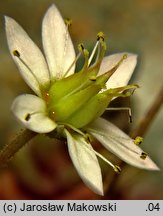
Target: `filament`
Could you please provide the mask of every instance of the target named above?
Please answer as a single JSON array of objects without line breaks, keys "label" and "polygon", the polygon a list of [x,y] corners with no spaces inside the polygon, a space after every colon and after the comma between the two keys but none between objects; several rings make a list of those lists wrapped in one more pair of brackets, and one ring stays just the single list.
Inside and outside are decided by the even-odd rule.
[{"label": "filament", "polygon": [[17,57],[24,66],[29,70],[31,74],[35,79],[39,86],[40,88],[40,84],[39,81],[36,76],[31,69],[25,62],[21,57],[21,56],[18,50],[14,50],[13,53],[13,55]]}]

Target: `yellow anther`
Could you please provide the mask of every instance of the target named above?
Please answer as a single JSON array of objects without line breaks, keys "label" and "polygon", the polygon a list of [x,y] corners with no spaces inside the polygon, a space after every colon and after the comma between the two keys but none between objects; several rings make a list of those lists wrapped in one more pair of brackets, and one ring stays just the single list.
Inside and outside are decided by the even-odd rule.
[{"label": "yellow anther", "polygon": [[85,49],[83,44],[81,42],[78,46],[79,52],[83,52]]},{"label": "yellow anther", "polygon": [[97,40],[98,40],[102,39],[100,40],[104,41],[105,36],[103,32],[99,32],[97,35]]},{"label": "yellow anther", "polygon": [[19,57],[20,57],[20,53],[16,50],[14,50],[13,53],[14,56]]},{"label": "yellow anther", "polygon": [[123,60],[126,59],[127,59],[128,55],[126,54],[123,55]]},{"label": "yellow anther", "polygon": [[117,165],[114,165],[114,171],[119,174],[121,172],[121,168]]},{"label": "yellow anther", "polygon": [[66,18],[65,21],[65,23],[68,27],[72,25],[72,20],[68,18]]},{"label": "yellow anther", "polygon": [[82,53],[83,53],[84,57],[87,59],[89,55],[89,51],[86,49],[85,49],[83,44],[82,43],[78,45],[79,52]]},{"label": "yellow anther", "polygon": [[142,152],[140,158],[144,160],[147,158],[148,154],[146,152]]},{"label": "yellow anther", "polygon": [[140,145],[143,141],[143,138],[139,136],[137,136],[134,140],[134,142],[136,145]]}]

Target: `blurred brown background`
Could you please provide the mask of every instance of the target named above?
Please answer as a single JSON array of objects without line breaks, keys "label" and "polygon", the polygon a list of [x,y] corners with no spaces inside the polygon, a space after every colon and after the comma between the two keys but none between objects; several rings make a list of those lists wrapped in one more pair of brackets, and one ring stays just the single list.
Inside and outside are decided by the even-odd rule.
[{"label": "blurred brown background", "polygon": [[[117,52],[126,51],[139,54],[138,65],[132,80],[133,83],[137,83],[142,87],[136,91],[131,100],[131,104],[133,108],[133,123],[130,125],[123,125],[124,119],[127,123],[127,118],[123,113],[117,118],[111,120],[115,121],[117,125],[129,130],[133,130],[152,103],[163,84],[163,29],[162,25],[163,15],[163,0],[125,0],[121,1],[115,0],[103,0],[99,1],[95,0],[54,0],[0,0],[0,96],[1,100],[0,109],[0,146],[1,148],[14,137],[21,127],[16,121],[10,111],[10,107],[14,98],[21,93],[30,92],[30,89],[26,86],[9,54],[5,36],[3,15],[9,15],[20,23],[36,43],[41,49],[41,20],[47,8],[54,2],[62,13],[63,17],[69,17],[74,21],[71,30],[72,39],[76,48],[78,43],[83,42],[89,50],[95,43],[97,32],[102,31],[105,33],[108,47],[108,54]],[[0,199],[97,199],[96,195],[89,191],[81,181],[70,161],[66,145],[58,141],[51,140],[43,136],[40,136],[32,141],[29,145],[20,151],[9,164],[9,166],[0,170]],[[163,199],[163,172],[152,172],[140,170],[127,166],[122,173],[113,191],[104,198],[109,199]],[[163,110],[160,110],[145,137],[144,143],[142,145],[156,163],[163,169]],[[109,181],[112,177],[112,169],[100,161],[104,177]],[[99,147],[101,152],[107,157],[115,162],[115,158],[104,150]]]}]

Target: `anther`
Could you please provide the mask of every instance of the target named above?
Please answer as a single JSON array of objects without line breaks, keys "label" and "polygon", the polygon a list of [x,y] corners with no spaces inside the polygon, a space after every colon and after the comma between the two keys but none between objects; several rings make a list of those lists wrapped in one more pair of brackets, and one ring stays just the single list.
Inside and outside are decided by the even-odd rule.
[{"label": "anther", "polygon": [[20,57],[20,53],[16,50],[14,50],[13,53],[13,55],[19,58]]},{"label": "anther", "polygon": [[128,55],[126,54],[124,54],[123,57],[124,60],[127,59]]},{"label": "anther", "polygon": [[141,159],[145,160],[147,158],[148,154],[146,152],[142,152],[140,156]]},{"label": "anther", "polygon": [[26,120],[24,121],[29,121],[31,119],[32,115],[38,114],[40,112],[35,112],[31,113],[27,113],[24,118]]},{"label": "anther", "polygon": [[87,68],[88,64],[88,58],[89,54],[88,50],[85,49],[83,44],[82,43],[78,45],[79,52],[77,56],[68,68],[64,75],[65,78],[68,73],[78,60],[80,58],[81,54],[83,54],[85,58],[85,65]]},{"label": "anther", "polygon": [[115,166],[113,168],[115,172],[119,174],[121,172],[121,168],[117,165],[113,165]]},{"label": "anther", "polygon": [[85,136],[85,140],[89,143],[93,142],[92,141],[92,139],[90,135],[86,133]]},{"label": "anther", "polygon": [[72,20],[68,18],[66,18],[65,21],[65,23],[68,27],[72,25]]},{"label": "anther", "polygon": [[31,114],[27,113],[25,117],[25,121],[29,121],[31,117]]},{"label": "anther", "polygon": [[78,46],[79,52],[83,52],[84,50],[84,46],[81,42]]},{"label": "anther", "polygon": [[20,62],[28,69],[31,74],[35,79],[38,84],[39,88],[40,86],[40,85],[39,81],[36,76],[31,69],[23,59],[22,59],[20,54],[18,50],[13,50],[13,55],[17,57]]},{"label": "anther", "polygon": [[124,54],[121,59],[118,63],[120,65],[126,58],[127,60],[127,54]]},{"label": "anther", "polygon": [[104,41],[104,37],[102,36],[102,32],[100,36],[99,34],[97,41],[95,45],[95,47],[94,47],[88,62],[88,66],[90,65],[95,55],[97,48],[98,50],[96,58],[94,65],[94,67],[95,67],[99,68],[105,53],[106,49],[106,43]]},{"label": "anther", "polygon": [[97,35],[97,40],[98,42],[101,38],[103,42],[104,40],[104,38],[105,36],[103,32],[99,32]]},{"label": "anther", "polygon": [[143,138],[139,136],[137,136],[134,140],[134,144],[139,145],[143,142]]},{"label": "anther", "polygon": [[82,53],[85,59],[84,64],[82,69],[83,71],[87,69],[88,65],[88,61],[89,53],[87,49],[85,49],[83,44],[82,43],[78,45],[79,52]]}]

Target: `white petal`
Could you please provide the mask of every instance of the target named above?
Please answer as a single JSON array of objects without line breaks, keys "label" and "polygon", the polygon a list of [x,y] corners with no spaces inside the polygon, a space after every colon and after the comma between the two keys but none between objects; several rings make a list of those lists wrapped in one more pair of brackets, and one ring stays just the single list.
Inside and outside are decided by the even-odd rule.
[{"label": "white petal", "polygon": [[50,119],[47,115],[46,110],[46,103],[40,98],[34,95],[27,94],[23,94],[23,95],[18,96],[14,101],[11,108],[14,114],[21,123],[27,128],[38,133],[47,133],[55,129],[56,127],[56,123]]},{"label": "white petal", "polygon": [[[6,33],[10,52],[15,62],[20,70],[21,74],[26,82],[33,90],[36,94],[41,95],[40,88],[39,84],[43,85],[49,82],[49,74],[46,62],[41,52],[37,46],[34,43],[23,29],[16,21],[9,17],[5,17],[6,29]],[[22,63],[19,58],[13,55],[13,50],[17,50],[20,54],[20,58],[24,61],[25,64]]]},{"label": "white petal", "polygon": [[102,181],[101,170],[96,156],[91,145],[86,142],[84,138],[80,135],[71,135],[66,129],[65,131],[67,136],[68,146],[69,153],[73,163],[78,173],[86,185],[92,190],[96,193],[100,195],[103,195],[103,190]]},{"label": "white petal", "polygon": [[[46,56],[50,71],[51,75],[51,78],[55,78],[60,79],[64,74],[75,59],[75,53],[74,49],[69,33],[62,17],[60,13],[54,4],[47,11],[43,20],[42,29],[42,34],[44,51]],[[73,73],[74,71],[74,67],[72,67],[72,68],[68,74],[69,75]]]},{"label": "white petal", "polygon": [[128,53],[117,53],[119,54],[115,54],[105,57],[104,58],[101,64],[99,72],[99,75],[104,73],[108,71],[115,66],[117,62],[121,59],[124,54],[127,54],[127,59],[125,59],[119,67],[110,78],[107,83],[107,88],[114,88],[127,85],[127,84],[129,81],[135,68],[137,61],[137,55],[132,54]]},{"label": "white petal", "polygon": [[159,170],[159,169],[155,163],[147,156],[148,157],[144,160],[140,158],[141,153],[143,152],[133,141],[130,137],[114,125],[111,123],[101,118],[100,118],[95,121],[89,125],[89,127],[87,131],[91,134],[104,145],[105,149],[106,148],[113,153],[126,162],[130,164],[139,168],[147,169],[152,170]]}]

